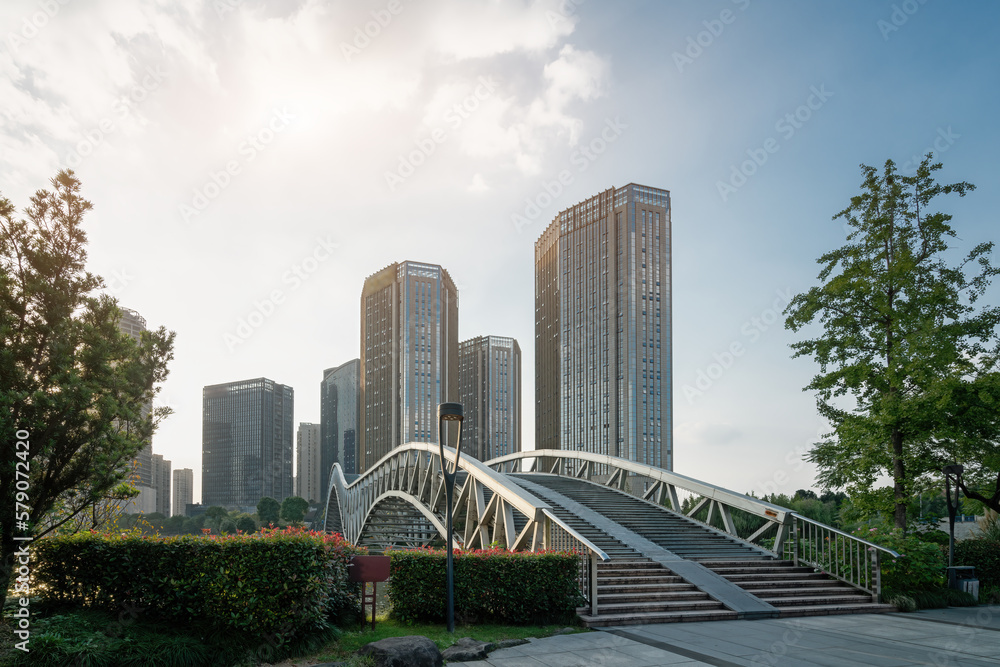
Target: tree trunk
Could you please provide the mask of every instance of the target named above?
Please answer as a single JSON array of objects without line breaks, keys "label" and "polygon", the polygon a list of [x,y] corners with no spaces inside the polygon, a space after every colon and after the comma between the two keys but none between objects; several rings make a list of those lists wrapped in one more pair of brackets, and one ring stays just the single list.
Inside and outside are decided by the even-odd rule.
[{"label": "tree trunk", "polygon": [[900,430],[894,429],[891,436],[893,456],[894,502],[894,527],[905,531],[907,523],[906,516],[909,498],[906,489],[906,477],[905,464],[903,458],[903,435]]},{"label": "tree trunk", "polygon": [[0,522],[0,531],[2,531],[2,535],[0,535],[0,582],[5,598],[8,593],[13,577],[15,566],[15,552],[18,547],[13,537],[14,524],[13,520],[4,520]]}]

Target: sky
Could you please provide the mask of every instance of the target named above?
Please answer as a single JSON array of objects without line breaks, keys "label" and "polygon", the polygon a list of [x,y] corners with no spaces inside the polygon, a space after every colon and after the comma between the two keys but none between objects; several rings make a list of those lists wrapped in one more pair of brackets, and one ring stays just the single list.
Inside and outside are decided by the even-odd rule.
[{"label": "sky", "polygon": [[735,490],[785,494],[815,486],[815,468],[802,457],[825,430],[812,394],[801,390],[819,369],[809,358],[792,359],[789,344],[810,333],[785,331],[781,312],[791,296],[817,284],[818,256],[845,243],[845,227],[835,216],[861,188],[861,164],[880,166],[890,158],[907,174],[928,150],[944,163],[941,182],[972,181],[979,189],[964,198],[938,199],[936,208],[954,215],[957,253],[999,238],[1000,3],[918,0],[598,2],[594,0],[378,0],[371,2],[212,0],[5,0],[0,6],[0,193],[20,208],[62,168],[73,168],[94,208],[86,219],[90,271],[101,275],[120,304],[177,333],[174,361],[157,403],[175,410],[154,436],[153,450],[195,475],[195,501],[200,497],[202,387],[262,376],[295,388],[295,422],[318,422],[321,371],[360,356],[360,294],[365,277],[398,260],[440,263],[460,290],[459,336],[512,335],[523,349],[523,439],[528,450],[534,437],[533,247],[557,212],[609,188],[636,182],[672,192],[674,470]]}]

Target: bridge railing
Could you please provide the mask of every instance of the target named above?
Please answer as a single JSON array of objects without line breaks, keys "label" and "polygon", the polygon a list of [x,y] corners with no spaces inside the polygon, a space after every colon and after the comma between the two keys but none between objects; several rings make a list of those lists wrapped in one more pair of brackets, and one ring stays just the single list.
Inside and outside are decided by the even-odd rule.
[{"label": "bridge railing", "polygon": [[[564,550],[578,552],[580,559],[579,587],[594,614],[597,608],[596,562],[609,559],[606,553],[555,515],[548,504],[476,459],[462,455],[456,480],[453,525],[455,542],[466,548],[485,548],[498,544],[510,550]],[[338,463],[333,466],[330,473],[324,525],[341,524],[346,539],[358,544],[365,534],[366,527],[377,523],[379,506],[403,501],[413,508],[414,514],[444,539],[446,503],[438,446],[427,443],[409,443],[394,449],[356,480],[348,484]],[[454,458],[454,449],[445,447],[445,457]]]},{"label": "bridge railing", "polygon": [[[819,523],[783,507],[670,471],[621,458],[586,452],[547,449],[515,453],[490,460],[485,463],[500,472],[527,472],[531,463],[533,472],[555,474],[593,481],[671,509],[714,530],[782,557],[820,569],[853,586],[869,593],[877,600],[881,593],[880,563],[883,556],[899,557],[896,552]],[[683,511],[680,499],[682,493],[694,497],[687,511]]]},{"label": "bridge railing", "polygon": [[874,602],[879,602],[881,595],[881,559],[884,555],[897,559],[901,555],[895,551],[864,540],[796,513],[792,512],[791,538],[786,541],[783,556],[797,565],[804,564],[814,567],[833,577],[871,594]]}]

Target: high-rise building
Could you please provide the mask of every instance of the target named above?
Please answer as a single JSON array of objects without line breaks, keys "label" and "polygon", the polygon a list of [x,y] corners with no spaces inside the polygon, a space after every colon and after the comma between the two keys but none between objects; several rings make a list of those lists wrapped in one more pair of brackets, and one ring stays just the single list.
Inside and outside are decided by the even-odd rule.
[{"label": "high-rise building", "polygon": [[671,249],[670,193],[664,190],[631,184],[607,190],[559,213],[535,244],[536,420],[536,447],[603,453],[672,470]]},{"label": "high-rise building", "polygon": [[320,425],[312,423],[300,423],[298,427],[296,447],[296,462],[295,495],[311,502],[320,502],[320,441]]},{"label": "high-rise building", "polygon": [[203,450],[202,505],[209,506],[235,507],[252,512],[262,497],[272,497],[280,502],[293,494],[293,389],[263,377],[236,382],[207,386],[203,389]]},{"label": "high-rise building", "polygon": [[484,461],[521,450],[521,352],[516,339],[496,336],[481,336],[459,343],[459,401],[464,405],[464,419],[462,425],[461,448],[464,453]]},{"label": "high-rise building", "polygon": [[167,518],[171,515],[171,461],[165,460],[163,456],[158,454],[153,454],[151,462],[152,464],[152,477],[153,487],[156,492],[155,511],[160,513]]},{"label": "high-rise building", "polygon": [[354,359],[336,367],[325,370],[321,384],[321,420],[320,479],[321,500],[326,500],[330,471],[334,463],[339,463],[345,474],[355,474],[358,469],[358,433],[360,420],[359,379],[360,359]]},{"label": "high-rise building", "polygon": [[173,471],[173,482],[172,501],[173,515],[186,515],[186,506],[193,503],[193,470],[189,468],[178,469]]},{"label": "high-rise building", "polygon": [[361,301],[361,347],[360,370],[361,407],[360,441],[358,451],[358,472],[362,473],[397,446],[412,441],[437,442],[437,404],[458,400],[458,294],[454,283],[446,270],[437,265],[406,261],[393,264],[368,277],[364,284]]},{"label": "high-rise building", "polygon": [[[123,513],[138,513],[147,514],[158,510],[157,494],[153,474],[153,457],[151,440],[147,442],[131,462],[131,472],[127,480],[133,483],[139,492],[138,496],[127,502],[123,508]],[[146,320],[136,311],[128,308],[120,308],[122,316],[119,322],[119,330],[132,337],[136,342],[140,342],[142,332],[147,330]],[[153,408],[150,402],[142,407],[141,414],[143,418],[147,417]]]}]

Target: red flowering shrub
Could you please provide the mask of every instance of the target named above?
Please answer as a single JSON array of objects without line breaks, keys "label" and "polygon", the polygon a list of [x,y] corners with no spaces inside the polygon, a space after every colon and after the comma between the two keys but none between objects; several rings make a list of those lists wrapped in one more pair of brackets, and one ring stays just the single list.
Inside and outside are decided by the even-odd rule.
[{"label": "red flowering shrub", "polygon": [[33,544],[34,575],[49,600],[58,603],[114,610],[130,608],[170,621],[205,624],[219,629],[272,638],[276,643],[329,626],[330,619],[359,609],[359,588],[348,582],[347,565],[351,555],[365,551],[346,542],[339,536],[297,528],[220,536],[149,537],[133,532],[116,534],[80,533],[73,535],[48,537]]}]

